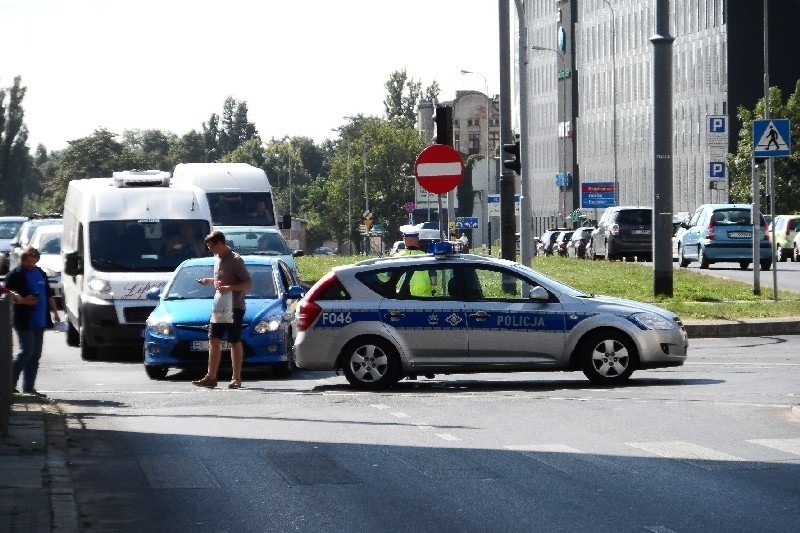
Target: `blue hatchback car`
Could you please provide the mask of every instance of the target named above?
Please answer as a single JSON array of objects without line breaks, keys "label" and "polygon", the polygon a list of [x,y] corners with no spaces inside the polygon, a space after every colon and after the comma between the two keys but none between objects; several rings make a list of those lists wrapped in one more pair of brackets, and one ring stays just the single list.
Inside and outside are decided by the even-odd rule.
[{"label": "blue hatchback car", "polygon": [[[188,259],[180,264],[163,289],[155,287],[146,296],[160,301],[147,320],[144,335],[144,364],[147,375],[152,379],[165,379],[170,367],[181,368],[198,368],[207,366],[208,354],[208,329],[214,293],[214,287],[198,284],[197,278],[213,277],[214,257]],[[242,256],[253,280],[253,285],[246,295],[246,311],[243,322],[242,337],[244,356],[243,367],[271,366],[280,376],[289,377],[294,367],[295,308],[304,291],[295,275],[282,259],[258,256]],[[223,342],[223,363],[230,360],[228,343]]]},{"label": "blue hatchback car", "polygon": [[[686,267],[693,261],[700,262],[700,269],[706,269],[711,264],[719,262],[737,262],[742,270],[747,269],[753,261],[753,235],[752,206],[748,204],[706,204],[699,207],[688,223],[682,225],[685,229],[678,243],[678,256],[681,267]],[[762,216],[759,221],[759,253],[761,270],[771,269],[771,246],[767,237],[766,224]]]}]

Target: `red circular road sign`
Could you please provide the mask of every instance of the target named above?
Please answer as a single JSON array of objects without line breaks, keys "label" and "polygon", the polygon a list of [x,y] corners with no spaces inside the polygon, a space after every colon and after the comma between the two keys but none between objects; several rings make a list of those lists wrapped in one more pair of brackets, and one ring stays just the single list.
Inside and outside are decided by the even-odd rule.
[{"label": "red circular road sign", "polygon": [[423,150],[418,156],[415,162],[414,171],[417,180],[422,187],[431,193],[438,194],[444,194],[456,188],[463,177],[464,167],[460,153],[448,145],[434,144]]}]

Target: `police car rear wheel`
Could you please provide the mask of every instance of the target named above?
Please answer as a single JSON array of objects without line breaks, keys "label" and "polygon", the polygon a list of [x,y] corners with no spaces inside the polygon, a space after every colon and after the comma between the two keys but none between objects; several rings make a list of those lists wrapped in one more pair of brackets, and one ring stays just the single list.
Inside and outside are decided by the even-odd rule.
[{"label": "police car rear wheel", "polygon": [[375,390],[388,388],[400,378],[400,363],[396,350],[387,341],[377,338],[363,338],[348,344],[343,351],[344,356],[343,363],[343,369],[345,376],[349,383],[358,388]]},{"label": "police car rear wheel", "polygon": [[584,345],[583,364],[583,372],[592,383],[604,385],[612,385],[626,381],[634,370],[636,354],[632,342],[621,334],[613,331],[596,334],[589,338]]}]

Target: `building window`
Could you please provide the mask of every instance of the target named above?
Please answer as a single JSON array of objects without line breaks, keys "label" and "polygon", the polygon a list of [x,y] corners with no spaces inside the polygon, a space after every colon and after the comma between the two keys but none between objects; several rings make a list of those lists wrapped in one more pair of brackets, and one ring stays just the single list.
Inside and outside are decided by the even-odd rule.
[{"label": "building window", "polygon": [[489,146],[490,154],[496,155],[499,153],[500,135],[499,131],[490,131],[489,138]]},{"label": "building window", "polygon": [[456,132],[454,132],[453,145],[454,149],[458,151],[460,151],[460,134]]},{"label": "building window", "polygon": [[480,154],[480,133],[469,133],[468,140],[468,152],[470,155],[475,154]]}]

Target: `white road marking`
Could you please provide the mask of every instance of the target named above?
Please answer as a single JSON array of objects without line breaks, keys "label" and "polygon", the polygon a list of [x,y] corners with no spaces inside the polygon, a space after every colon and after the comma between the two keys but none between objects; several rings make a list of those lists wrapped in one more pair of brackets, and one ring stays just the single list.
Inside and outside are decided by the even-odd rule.
[{"label": "white road marking", "polygon": [[750,442],[796,455],[800,455],[800,438],[789,438],[787,439],[757,439],[747,440]]},{"label": "white road marking", "polygon": [[450,434],[434,434],[438,437],[444,440],[451,441],[457,441],[461,440],[461,439],[457,437]]},{"label": "white road marking", "polygon": [[391,412],[390,414],[398,418],[410,418],[410,415],[406,414],[402,412]]},{"label": "white road marking", "polygon": [[684,461],[699,467],[706,469],[715,469],[712,462],[731,463],[744,462],[745,459],[719,451],[704,447],[691,443],[677,441],[671,442],[626,443],[628,445],[662,457]]}]

